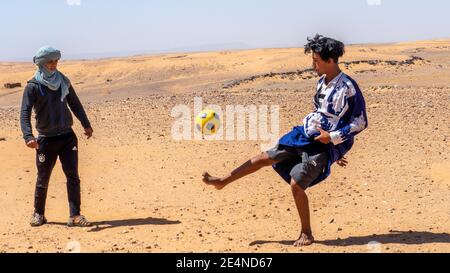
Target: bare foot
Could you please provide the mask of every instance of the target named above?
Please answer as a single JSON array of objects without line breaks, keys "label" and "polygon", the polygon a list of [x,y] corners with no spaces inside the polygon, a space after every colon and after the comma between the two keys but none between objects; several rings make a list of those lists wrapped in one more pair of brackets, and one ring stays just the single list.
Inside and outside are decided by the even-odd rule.
[{"label": "bare foot", "polygon": [[219,178],[211,176],[209,173],[205,172],[204,172],[202,176],[204,176],[203,177],[202,181],[208,185],[214,186],[217,190],[219,190],[223,189],[226,185],[226,183],[225,183]]},{"label": "bare foot", "polygon": [[314,242],[314,238],[312,234],[310,232],[309,234],[302,232],[299,238],[294,244],[295,247],[308,246],[313,244]]}]

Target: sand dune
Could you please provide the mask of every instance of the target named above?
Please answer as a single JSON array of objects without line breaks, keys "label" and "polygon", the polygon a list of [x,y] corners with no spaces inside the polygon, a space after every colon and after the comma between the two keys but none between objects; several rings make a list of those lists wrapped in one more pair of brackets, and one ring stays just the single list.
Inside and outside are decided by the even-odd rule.
[{"label": "sand dune", "polygon": [[0,152],[2,165],[0,173],[0,205],[4,210],[0,223],[0,252],[65,252],[67,243],[74,241],[80,242],[82,252],[361,252],[373,251],[367,243],[374,241],[381,243],[378,250],[384,252],[450,252],[450,39],[383,45],[356,45],[348,47],[342,68],[359,82],[367,101],[370,127],[357,138],[357,144],[348,157],[350,164],[344,169],[334,166],[331,178],[309,191],[317,243],[311,247],[295,248],[290,245],[297,236],[298,219],[289,187],[269,168],[240,181],[221,192],[206,188],[199,179],[205,168],[220,176],[260,151],[260,141],[174,141],[171,136],[171,108],[182,103],[193,108],[194,97],[202,97],[203,102],[221,105],[280,105],[281,135],[300,122],[312,107],[311,102],[317,77],[308,72],[311,60],[299,48],[172,54],[111,59],[61,62],[60,69],[71,79],[85,106],[95,131],[95,137],[88,141],[83,138],[79,123],[74,127],[80,138],[80,170],[82,181],[83,213],[96,223],[95,227],[87,229],[69,229],[63,225],[69,216],[64,177],[58,162],[51,180],[47,208],[47,217],[52,224],[36,229],[29,228],[28,221],[32,212],[35,176],[34,152],[24,146],[18,121],[20,100],[24,88],[4,89],[3,83],[20,81],[24,86],[35,70],[32,64],[0,63]]}]

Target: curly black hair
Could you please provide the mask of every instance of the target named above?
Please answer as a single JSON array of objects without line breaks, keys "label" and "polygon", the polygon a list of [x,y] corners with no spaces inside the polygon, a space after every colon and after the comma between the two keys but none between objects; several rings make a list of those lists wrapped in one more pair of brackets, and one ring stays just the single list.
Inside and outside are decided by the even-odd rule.
[{"label": "curly black hair", "polygon": [[323,35],[316,34],[315,38],[307,38],[308,42],[305,46],[305,54],[308,54],[312,52],[319,54],[324,61],[328,61],[331,57],[336,63],[340,60],[338,59],[343,56],[345,52],[345,45],[341,42],[334,39],[322,36]]}]

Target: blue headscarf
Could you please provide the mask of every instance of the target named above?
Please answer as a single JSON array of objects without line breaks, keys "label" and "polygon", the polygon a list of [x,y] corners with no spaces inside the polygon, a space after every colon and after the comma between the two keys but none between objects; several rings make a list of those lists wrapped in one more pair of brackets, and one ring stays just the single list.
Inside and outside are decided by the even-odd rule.
[{"label": "blue headscarf", "polygon": [[47,86],[50,90],[55,91],[59,90],[61,87],[61,102],[63,102],[65,97],[69,94],[69,89],[71,84],[68,78],[60,72],[58,70],[54,71],[49,71],[45,66],[46,63],[53,60],[61,60],[61,53],[60,51],[48,46],[43,46],[45,47],[40,48],[34,57],[33,61],[38,67],[38,68],[35,74],[35,79],[41,84]]}]

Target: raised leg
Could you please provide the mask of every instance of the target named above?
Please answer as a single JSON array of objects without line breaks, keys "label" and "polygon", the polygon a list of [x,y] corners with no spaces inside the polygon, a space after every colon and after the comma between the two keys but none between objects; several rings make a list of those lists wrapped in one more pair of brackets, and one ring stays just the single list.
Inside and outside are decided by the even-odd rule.
[{"label": "raised leg", "polygon": [[265,151],[264,153],[254,157],[243,164],[229,174],[221,178],[212,176],[207,172],[203,173],[203,182],[214,187],[219,190],[223,189],[226,186],[235,181],[240,179],[246,176],[256,172],[262,168],[268,166],[270,166],[276,163],[276,161],[271,159]]}]

